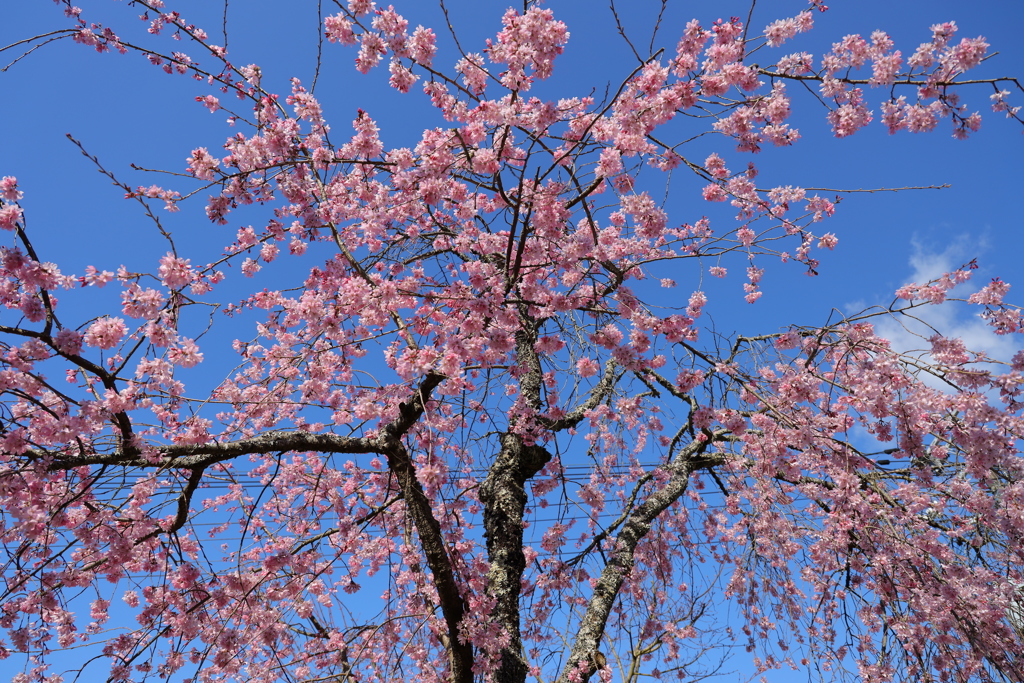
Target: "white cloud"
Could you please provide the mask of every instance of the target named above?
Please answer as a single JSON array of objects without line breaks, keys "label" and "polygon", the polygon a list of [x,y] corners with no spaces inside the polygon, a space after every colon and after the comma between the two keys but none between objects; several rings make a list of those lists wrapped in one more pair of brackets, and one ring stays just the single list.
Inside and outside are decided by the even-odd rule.
[{"label": "white cloud", "polygon": [[964,265],[981,254],[988,249],[988,239],[984,236],[979,237],[963,235],[947,245],[943,251],[937,252],[923,242],[916,234],[911,240],[912,251],[909,262],[914,271],[907,281],[920,283],[927,282]]},{"label": "white cloud", "polygon": [[[894,350],[901,352],[925,352],[931,347],[927,340],[935,334],[962,339],[969,350],[983,353],[995,360],[1007,361],[1021,347],[1016,335],[998,335],[980,318],[980,307],[957,302],[948,302],[943,304],[920,306],[905,314],[879,317],[874,320],[876,332],[891,341]],[[923,284],[964,265],[986,248],[986,239],[963,235],[940,251],[931,249],[916,237],[911,242],[913,250],[909,260],[911,272],[904,282]],[[949,297],[964,298],[982,287],[976,276],[948,293]]]}]

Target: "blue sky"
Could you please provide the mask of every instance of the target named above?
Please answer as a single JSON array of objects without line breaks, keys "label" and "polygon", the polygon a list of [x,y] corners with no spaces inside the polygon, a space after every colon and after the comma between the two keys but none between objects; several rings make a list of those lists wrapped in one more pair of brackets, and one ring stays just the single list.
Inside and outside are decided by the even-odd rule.
[{"label": "blue sky", "polygon": [[[702,280],[695,269],[664,273],[680,282],[681,297],[702,286],[711,298],[707,311],[720,333],[763,334],[792,323],[812,325],[826,322],[833,308],[842,312],[889,301],[899,284],[978,258],[978,285],[997,275],[1017,281],[1024,238],[1019,202],[1024,148],[1020,125],[988,110],[989,85],[963,90],[964,101],[986,117],[982,130],[966,142],[952,139],[947,121],[934,134],[890,136],[878,121],[852,138],[837,140],[831,134],[823,112],[810,98],[794,98],[795,121],[804,138],[793,148],[766,150],[756,157],[736,152],[728,140],[706,137],[692,146],[696,161],[716,150],[735,169],[753,159],[761,169],[764,187],[780,184],[849,189],[951,184],[948,190],[848,195],[822,228],[840,236],[838,249],[821,255],[820,276],[809,279],[800,267],[765,260],[764,298],[752,306],[742,302],[742,261],[730,263],[733,275],[724,281]],[[212,91],[203,83],[163,74],[136,55],[99,54],[66,40],[47,45],[1,74],[0,175],[18,176],[29,226],[41,256],[78,275],[90,264],[102,269],[151,269],[165,249],[151,223],[64,136],[70,132],[110,170],[132,185],[164,184],[164,179],[132,170],[129,165],[183,172],[189,151],[201,145],[217,151],[230,133],[222,112],[211,114],[193,100]],[[836,0],[811,34],[788,43],[785,52],[806,50],[819,55],[845,34],[887,29],[906,54],[928,38],[930,24],[956,19],[962,36],[984,35],[999,54],[976,71],[979,77],[1024,74],[1024,43],[1019,36],[1024,7],[1018,0],[998,0],[969,4],[939,0]],[[228,13],[229,50],[235,64],[260,63],[269,89],[286,94],[291,76],[312,85],[320,29],[315,3],[234,0]],[[362,77],[352,66],[355,50],[325,42],[317,92],[333,127],[344,139],[358,107],[377,119],[386,148],[412,145],[424,127],[444,124],[419,94],[401,95],[387,87],[384,68]],[[537,90],[550,97],[578,96],[616,84],[633,68],[604,1],[552,0],[548,4],[573,34],[552,79]],[[198,262],[212,260],[241,224],[259,221],[259,214],[241,212],[224,228],[209,225],[200,199],[161,219],[174,230],[181,250]],[[23,0],[0,8],[0,46],[68,24],[49,0]],[[462,46],[476,52],[496,32],[507,1],[450,2]],[[718,17],[747,14],[748,2],[672,2],[658,41],[671,49],[685,20],[696,16],[707,26]],[[680,174],[671,192],[670,221],[691,221],[715,209],[700,199],[701,184]],[[83,1],[84,16],[107,22],[127,36],[144,28],[126,2]],[[194,0],[173,5],[220,41],[222,3]],[[623,18],[630,33],[646,45],[658,3],[635,1]],[[952,308],[940,321],[1003,354],[1009,343],[979,334],[972,319]],[[797,0],[759,1],[752,27],[796,13],[807,4]],[[97,300],[95,291],[67,293],[65,305],[81,306],[83,318],[100,313],[116,296],[112,288]],[[441,28],[434,2],[395,2],[411,21]],[[207,366],[231,354],[207,344]],[[882,91],[868,91],[877,118]],[[443,49],[437,64],[451,65],[457,57]],[[21,52],[0,52],[0,69]],[[1009,102],[1024,105],[1024,95],[1015,93]]]}]

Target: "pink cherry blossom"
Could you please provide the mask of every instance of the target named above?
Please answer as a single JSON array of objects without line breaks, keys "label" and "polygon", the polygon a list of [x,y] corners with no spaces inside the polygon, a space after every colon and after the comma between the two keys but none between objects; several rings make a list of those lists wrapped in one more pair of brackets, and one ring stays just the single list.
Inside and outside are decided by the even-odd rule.
[{"label": "pink cherry blossom", "polygon": [[826,233],[820,237],[818,243],[819,248],[826,248],[832,250],[837,246],[838,240],[837,236],[832,233]]},{"label": "pink cherry blossom", "polygon": [[123,319],[119,318],[104,317],[92,324],[84,335],[85,344],[103,349],[110,349],[118,345],[127,332]]},{"label": "pink cherry blossom", "polygon": [[22,220],[23,211],[21,207],[16,205],[7,205],[0,208],[0,228],[7,230],[14,230],[17,226],[18,222]]},{"label": "pink cherry blossom", "polygon": [[192,281],[192,277],[189,265],[191,260],[187,259],[181,259],[169,253],[160,259],[160,266],[158,270],[158,275],[165,286],[172,289],[180,288]]},{"label": "pink cherry blossom", "polygon": [[17,179],[13,176],[4,176],[0,181],[0,194],[6,201],[17,201],[23,198],[23,192],[18,189],[18,184]]},{"label": "pink cherry blossom", "polygon": [[598,363],[592,359],[585,358],[579,360],[576,365],[577,371],[580,376],[585,378],[594,376],[600,370]]},{"label": "pink cherry blossom", "polygon": [[427,67],[432,65],[433,59],[437,51],[436,42],[436,37],[432,30],[418,25],[409,41],[408,48],[411,57],[414,61]]},{"label": "pink cherry blossom", "polygon": [[996,305],[1002,304],[1004,298],[1010,288],[1009,284],[997,278],[996,278],[981,290],[972,294],[968,297],[968,301],[973,304]]},{"label": "pink cherry blossom", "polygon": [[219,163],[217,159],[210,155],[206,148],[198,148],[192,151],[192,155],[188,160],[188,167],[190,172],[198,178],[208,180],[212,180],[216,177],[214,172],[218,169]]},{"label": "pink cherry blossom", "polygon": [[469,53],[456,64],[455,68],[462,76],[463,83],[472,91],[476,94],[482,94],[486,88],[490,76],[484,66],[484,58],[478,53]]},{"label": "pink cherry blossom", "polygon": [[357,43],[356,38],[352,28],[352,24],[342,13],[331,17],[327,17],[324,21],[327,36],[330,42],[337,42],[349,45]]},{"label": "pink cherry blossom", "polygon": [[569,36],[564,23],[554,19],[552,10],[533,7],[521,15],[510,8],[502,18],[503,30],[498,34],[496,43],[488,42],[488,56],[494,63],[507,65],[507,70],[500,75],[501,84],[510,90],[529,90],[533,76],[544,80],[551,75],[555,57],[562,53]]},{"label": "pink cherry blossom", "polygon": [[54,338],[55,347],[62,353],[72,355],[76,355],[81,352],[83,343],[83,335],[75,330],[64,328],[57,333]]},{"label": "pink cherry blossom", "polygon": [[396,60],[392,60],[389,69],[392,75],[389,83],[396,89],[404,93],[409,92],[412,85],[416,82],[417,78],[411,71]]},{"label": "pink cherry blossom", "polygon": [[780,20],[774,22],[764,29],[764,34],[768,44],[773,47],[780,45],[787,40],[792,38],[799,33],[811,30],[813,27],[813,15],[809,10],[805,10],[796,17]]}]

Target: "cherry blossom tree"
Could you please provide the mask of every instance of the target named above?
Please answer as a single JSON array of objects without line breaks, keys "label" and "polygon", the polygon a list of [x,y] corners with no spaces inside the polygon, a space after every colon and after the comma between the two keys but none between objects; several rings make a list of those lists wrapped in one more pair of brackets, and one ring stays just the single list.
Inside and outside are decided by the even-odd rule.
[{"label": "cherry blossom tree", "polygon": [[[936,329],[919,352],[896,348],[872,327],[878,319],[904,320],[955,298],[982,316],[998,334],[1019,334],[1023,322],[1001,279],[961,296],[974,264],[898,290],[894,304],[823,326],[750,331],[725,339],[701,327],[708,295],[676,286],[666,272],[743,273],[745,301],[757,302],[765,267],[818,270],[817,252],[841,245],[823,226],[836,209],[834,195],[793,186],[759,187],[749,152],[799,143],[789,110],[799,102],[822,107],[835,136],[850,136],[874,121],[894,132],[944,130],[964,139],[981,126],[979,107],[1020,122],[1018,80],[973,76],[990,46],[941,23],[920,46],[898,49],[885,32],[841,37],[824,56],[786,50],[827,8],[819,1],[762,29],[741,18],[679,26],[664,47],[624,37],[636,57],[607,92],[541,94],[570,38],[572,17],[530,0],[496,18],[497,34],[481,46],[457,42],[442,2],[436,28],[414,27],[395,8],[351,0],[323,18],[324,53],[342,56],[412,98],[427,97],[439,117],[412,148],[389,148],[368,111],[332,129],[314,93],[298,80],[281,96],[264,89],[261,66],[234,64],[226,48],[161,0],[133,0],[149,30],[140,41],[61,0],[67,26],[12,47],[27,49],[64,37],[100,52],[140,53],[158,69],[194,78],[209,89],[198,104],[232,117],[224,149],[194,147],[171,187],[129,185],[85,152],[161,232],[164,247],[133,262],[68,275],[36,249],[26,220],[39,197],[9,174],[1,183],[0,444],[0,657],[15,681],[110,680],[357,682],[696,679],[715,673],[732,646],[747,647],[761,672],[788,667],[869,681],[1024,681],[1021,587],[1024,582],[1024,461],[1020,454],[1024,353],[992,360]],[[210,262],[180,248],[160,217],[204,199],[209,236],[224,253]],[[673,192],[693,192],[690,215],[669,215],[657,192],[674,173]],[[66,289],[94,295],[99,314],[57,304]],[[718,153],[690,159],[690,139],[710,133],[722,142]],[[206,367],[220,344],[232,346],[234,367]],[[710,219],[704,201],[734,207],[735,220]]]}]

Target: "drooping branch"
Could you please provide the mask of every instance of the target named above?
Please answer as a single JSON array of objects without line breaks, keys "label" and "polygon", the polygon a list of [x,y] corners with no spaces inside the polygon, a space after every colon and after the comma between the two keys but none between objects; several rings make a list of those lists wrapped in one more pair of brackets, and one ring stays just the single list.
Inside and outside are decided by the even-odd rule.
[{"label": "drooping branch", "polygon": [[[931,82],[923,78],[908,77],[895,80],[890,84],[895,86],[940,87],[986,84],[1012,83],[1024,93],[1024,87],[1017,78],[1008,76],[993,78],[978,79],[944,80]],[[812,82],[822,82],[825,77],[815,74],[791,74],[764,68],[760,68],[757,73],[770,77],[797,81]],[[835,77],[834,80],[843,83],[853,85],[877,85],[873,80],[865,78],[858,79],[846,77]]]},{"label": "drooping branch", "polygon": [[707,455],[705,450],[721,435],[704,432],[680,452],[668,467],[672,474],[668,481],[631,512],[616,539],[614,548],[598,580],[583,617],[569,656],[556,683],[585,682],[600,668],[599,645],[619,591],[633,567],[636,548],[650,531],[652,522],[684,494],[688,486],[690,475],[695,471],[721,463],[723,456]]},{"label": "drooping branch", "polygon": [[616,374],[617,365],[612,359],[605,364],[605,371],[600,381],[591,391],[586,400],[560,418],[551,420],[542,420],[542,424],[552,431],[560,431],[574,427],[580,423],[589,411],[595,408],[608,397],[615,385],[617,379]]},{"label": "drooping branch", "polygon": [[374,453],[386,455],[390,469],[395,475],[419,537],[421,546],[431,570],[448,630],[449,650],[453,681],[472,682],[472,647],[460,641],[458,629],[466,610],[453,569],[453,563],[446,550],[439,523],[431,511],[430,502],[417,478],[414,464],[402,440],[424,413],[430,394],[445,378],[441,375],[431,372],[423,380],[410,400],[399,405],[399,415],[380,429],[376,437],[353,438],[326,433],[316,434],[299,431],[275,431],[250,438],[202,444],[179,444],[151,447],[142,455],[137,448],[132,453],[119,450],[112,453],[71,456],[34,450],[26,452],[29,457],[50,462],[50,470],[66,470],[88,465],[114,465],[123,467],[191,469],[193,473],[183,497],[186,501],[198,484],[198,478],[205,467],[246,455],[290,451],[336,453]]},{"label": "drooping branch", "polygon": [[472,683],[473,648],[461,639],[459,629],[467,610],[455,574],[452,560],[445,545],[440,524],[432,512],[430,501],[416,475],[415,466],[402,439],[423,414],[431,393],[444,379],[442,375],[430,372],[422,381],[417,392],[408,403],[399,404],[399,417],[381,429],[381,435],[375,440],[382,453],[386,455],[389,468],[395,475],[419,537],[420,544],[432,573],[440,604],[447,628],[447,645],[452,683]]}]

